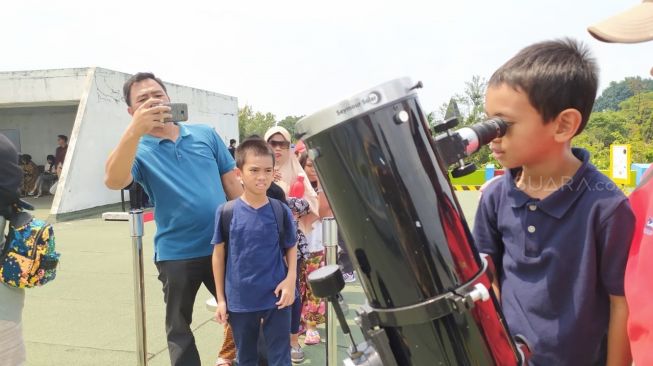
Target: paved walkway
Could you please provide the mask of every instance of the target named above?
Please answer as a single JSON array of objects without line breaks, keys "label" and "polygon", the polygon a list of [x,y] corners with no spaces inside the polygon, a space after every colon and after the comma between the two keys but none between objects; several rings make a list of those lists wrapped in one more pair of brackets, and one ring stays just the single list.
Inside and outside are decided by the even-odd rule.
[{"label": "paved walkway", "polygon": [[[99,217],[55,224],[57,248],[63,254],[56,281],[41,288],[28,290],[24,315],[24,331],[27,348],[29,366],[75,366],[136,365],[131,240],[127,222],[104,222]],[[165,338],[163,294],[152,259],[154,224],[149,222],[145,227],[144,247],[145,257],[145,287],[149,365],[170,365]],[[212,313],[206,309],[205,302],[211,295],[202,287],[195,302],[194,320],[192,324],[203,365],[213,365],[218,348],[222,341],[222,327],[212,320]],[[361,285],[357,282],[346,286],[343,294],[351,309],[348,318],[357,342],[363,341],[358,327],[353,322],[354,310],[364,302],[365,298]],[[307,359],[303,365],[325,365],[325,348],[323,344],[305,347]],[[465,192],[458,195],[467,217],[472,218],[478,196],[478,192]],[[38,207],[34,215],[47,219],[50,196],[36,200],[30,199]],[[338,341],[341,359],[345,358],[348,342],[341,332]]]}]

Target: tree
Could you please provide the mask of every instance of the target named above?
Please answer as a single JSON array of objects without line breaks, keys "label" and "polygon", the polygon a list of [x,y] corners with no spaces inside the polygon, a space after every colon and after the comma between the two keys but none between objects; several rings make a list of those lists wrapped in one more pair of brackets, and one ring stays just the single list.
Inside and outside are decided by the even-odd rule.
[{"label": "tree", "polygon": [[[610,144],[631,144],[632,162],[653,162],[653,79],[643,79],[639,77],[628,77],[619,82],[611,82],[609,86],[595,102],[595,107],[583,132],[574,138],[572,144],[590,151],[592,163],[600,169],[608,169],[610,162]],[[473,76],[471,81],[465,82],[464,92],[453,96],[449,103],[442,103],[437,110],[428,114],[427,118],[430,126],[443,121],[448,113],[458,110],[460,115],[458,128],[480,122],[486,117],[484,111],[484,97],[488,83],[479,76]],[[465,160],[475,163],[479,169],[488,162],[497,165],[488,147],[485,146]]]},{"label": "tree", "polygon": [[[457,128],[464,126],[469,126],[481,122],[486,118],[485,111],[484,100],[487,87],[487,81],[476,74],[470,81],[465,82],[465,87],[463,93],[454,95],[448,103],[443,103],[437,112],[431,112],[427,116],[430,125],[441,122],[447,116],[457,113],[460,114],[458,120],[459,124]],[[489,162],[497,164],[492,157],[491,151],[486,145],[465,160],[476,165],[479,169]]]},{"label": "tree", "polygon": [[625,116],[639,126],[640,133],[644,141],[651,141],[653,138],[653,92],[643,92],[637,94],[621,103],[620,108],[624,113]]},{"label": "tree", "polygon": [[487,87],[487,81],[476,74],[471,81],[465,82],[465,90],[463,95],[460,99],[463,101],[463,105],[467,106],[467,115],[462,125],[471,125],[480,122],[485,119],[485,113],[484,100]]},{"label": "tree", "polygon": [[441,104],[437,111],[434,111],[428,114],[429,122],[438,123],[445,119],[448,111],[454,104],[458,106],[454,110],[459,112],[459,126],[467,126],[481,121],[485,118],[484,105],[484,101],[487,85],[487,81],[476,74],[471,81],[465,82],[465,88],[462,94],[456,94],[452,96],[449,102]]},{"label": "tree", "polygon": [[263,137],[267,130],[275,125],[275,116],[271,113],[255,112],[251,106],[245,105],[243,108],[239,109],[239,115],[238,119],[239,123],[239,136],[241,141],[246,138],[254,134]]},{"label": "tree", "polygon": [[636,77],[627,77],[623,80],[619,82],[612,81],[609,85],[596,100],[594,105],[593,112],[599,112],[609,110],[619,110],[619,104],[625,100],[639,93],[647,91],[653,91],[653,79],[643,79],[638,76]]},{"label": "tree", "polygon": [[600,169],[608,169],[610,162],[610,144],[631,144],[631,151],[632,161],[641,163],[653,161],[653,144],[652,140],[653,134],[653,92],[639,92],[619,103],[618,110],[608,110],[592,113],[586,126],[580,135],[574,138],[573,145],[587,149],[590,153],[592,163]]},{"label": "tree", "polygon": [[296,123],[304,116],[286,116],[285,118],[278,122],[277,126],[281,126],[287,129],[293,139],[296,138],[295,133],[295,127]]}]

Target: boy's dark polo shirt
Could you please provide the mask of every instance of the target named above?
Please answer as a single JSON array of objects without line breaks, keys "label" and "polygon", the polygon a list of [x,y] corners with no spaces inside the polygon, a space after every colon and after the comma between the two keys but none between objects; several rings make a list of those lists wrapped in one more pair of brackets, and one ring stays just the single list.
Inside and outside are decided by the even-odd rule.
[{"label": "boy's dark polo shirt", "polygon": [[609,312],[609,295],[623,296],[624,273],[634,222],[634,217],[627,199],[614,183],[588,163],[590,153],[581,149],[573,149],[573,154],[584,163],[566,185],[542,200],[531,198],[516,187],[514,180],[520,169],[513,169],[484,190],[476,216],[473,233],[478,250],[491,256],[499,272],[502,307],[511,333],[524,335],[535,352],[529,365],[596,365],[606,351],[600,346],[608,328]]}]

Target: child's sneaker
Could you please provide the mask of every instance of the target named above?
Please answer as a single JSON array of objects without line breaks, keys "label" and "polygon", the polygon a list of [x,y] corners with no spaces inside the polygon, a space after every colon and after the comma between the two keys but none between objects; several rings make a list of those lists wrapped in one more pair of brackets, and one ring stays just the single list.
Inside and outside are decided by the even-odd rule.
[{"label": "child's sneaker", "polygon": [[344,272],[343,274],[343,278],[345,283],[352,283],[356,281],[356,276],[354,271],[350,272]]},{"label": "child's sneaker", "polygon": [[304,341],[305,345],[312,345],[319,344],[321,340],[319,332],[315,329],[310,329],[312,330],[307,330],[306,335]]},{"label": "child's sneaker", "polygon": [[304,361],[305,356],[303,351],[300,346],[291,346],[291,361],[294,363],[300,363]]}]

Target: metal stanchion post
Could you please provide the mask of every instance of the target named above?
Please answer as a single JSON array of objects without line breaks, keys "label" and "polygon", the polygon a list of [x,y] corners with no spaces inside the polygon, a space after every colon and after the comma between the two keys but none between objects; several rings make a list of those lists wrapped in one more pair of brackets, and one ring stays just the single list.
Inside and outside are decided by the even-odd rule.
[{"label": "metal stanchion post", "polygon": [[[333,217],[327,217],[322,219],[322,238],[325,249],[326,263],[328,265],[335,265],[337,261],[338,245],[338,238],[337,223]],[[327,302],[327,320],[326,327],[327,339],[326,343],[327,353],[327,366],[335,366],[338,364],[337,349],[337,324],[338,320],[335,311],[334,307],[331,302]]]},{"label": "metal stanchion post", "polygon": [[137,343],[137,348],[138,366],[147,366],[146,322],[144,288],[143,251],[142,245],[143,229],[143,209],[132,209],[129,214],[130,232],[132,238],[133,250],[134,297]]},{"label": "metal stanchion post", "polygon": [[142,188],[136,184],[130,189],[130,209],[129,213],[123,212],[105,212],[102,216],[105,221],[128,221],[130,228],[130,235],[132,239],[133,272],[134,286],[134,296],[136,329],[137,363],[138,366],[147,366],[146,320],[144,286],[143,252],[142,239],[144,232],[143,202]]}]

